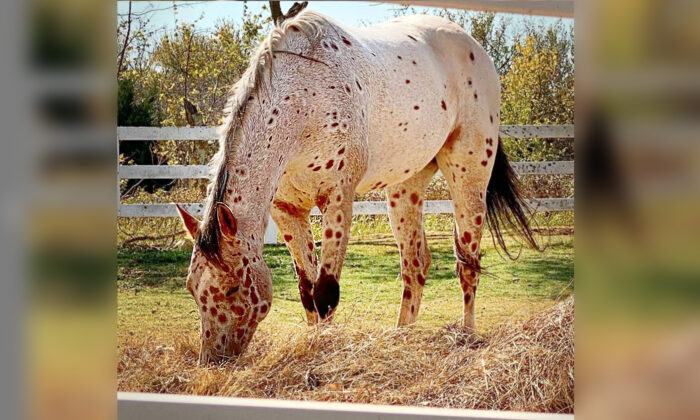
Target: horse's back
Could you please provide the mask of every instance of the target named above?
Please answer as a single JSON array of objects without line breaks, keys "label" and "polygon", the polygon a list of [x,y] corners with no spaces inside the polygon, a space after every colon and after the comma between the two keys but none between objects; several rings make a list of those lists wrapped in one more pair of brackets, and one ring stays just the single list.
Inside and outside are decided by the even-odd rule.
[{"label": "horse's back", "polygon": [[305,127],[304,145],[290,164],[288,172],[297,188],[313,195],[318,188],[319,177],[307,175],[308,168],[320,171],[321,166],[316,162],[321,156],[332,155],[339,149],[330,139],[342,136],[348,144],[343,166],[345,171],[357,168],[356,191],[361,192],[402,182],[419,172],[433,160],[456,125],[486,120],[498,111],[500,94],[498,78],[491,61],[482,47],[458,25],[440,17],[425,15],[407,16],[367,28],[350,28],[316,12],[305,10],[293,19],[284,22],[277,51],[303,51],[307,60],[300,62],[291,54],[278,55],[277,60],[290,66],[287,74],[295,79],[294,88],[300,97],[304,97]]},{"label": "horse's back", "polygon": [[[361,192],[376,186],[401,182],[419,171],[433,159],[458,121],[488,118],[488,114],[498,110],[500,93],[499,81],[491,60],[481,46],[458,25],[446,19],[428,15],[412,15],[367,28],[351,29],[350,33],[367,49],[366,76],[369,80],[370,100],[369,158],[366,174],[357,189]],[[478,89],[481,101],[474,101],[473,96]]]}]

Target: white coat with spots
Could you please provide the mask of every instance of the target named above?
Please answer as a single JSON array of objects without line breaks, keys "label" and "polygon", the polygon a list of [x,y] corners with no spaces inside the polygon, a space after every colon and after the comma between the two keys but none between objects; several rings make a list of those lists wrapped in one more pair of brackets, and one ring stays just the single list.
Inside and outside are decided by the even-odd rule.
[{"label": "white coat with spots", "polygon": [[[387,196],[391,224],[400,252],[404,289],[398,319],[399,326],[415,323],[430,262],[422,221],[423,191],[438,168],[446,177],[455,207],[455,249],[458,271],[464,295],[464,325],[474,327],[474,297],[478,283],[480,243],[484,223],[492,221],[487,212],[489,180],[500,155],[498,128],[500,88],[498,75],[485,51],[460,26],[439,17],[420,15],[401,18],[367,28],[348,28],[323,15],[308,10],[274,28],[252,59],[249,69],[233,88],[223,129],[204,220],[200,222],[181,210],[181,215],[195,242],[187,284],[200,306],[202,333],[202,363],[241,353],[271,306],[271,278],[262,258],[263,234],[269,213],[275,219],[293,258],[302,302],[310,324],[331,318],[339,302],[339,283],[350,227],[354,194],[383,188]],[[315,205],[322,211],[321,257],[318,262],[308,214]]]}]

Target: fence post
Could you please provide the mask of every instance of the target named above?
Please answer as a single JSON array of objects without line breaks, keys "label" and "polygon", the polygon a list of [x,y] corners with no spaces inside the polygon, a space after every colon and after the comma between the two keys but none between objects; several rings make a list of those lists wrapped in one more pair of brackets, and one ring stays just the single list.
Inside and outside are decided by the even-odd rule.
[{"label": "fence post", "polygon": [[276,225],[270,216],[268,219],[268,224],[264,234],[264,244],[277,244],[277,229]]}]

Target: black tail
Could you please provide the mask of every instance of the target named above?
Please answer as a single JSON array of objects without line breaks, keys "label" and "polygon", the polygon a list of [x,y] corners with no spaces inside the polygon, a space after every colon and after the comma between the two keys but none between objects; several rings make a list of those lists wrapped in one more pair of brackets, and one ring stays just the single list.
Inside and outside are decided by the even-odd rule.
[{"label": "black tail", "polygon": [[488,186],[486,198],[487,212],[487,221],[493,236],[500,247],[512,260],[513,258],[508,251],[502,233],[503,228],[511,228],[521,236],[533,248],[541,251],[534,237],[528,222],[530,211],[520,192],[520,184],[517,175],[511,166],[503,149],[499,138],[494,166]]}]

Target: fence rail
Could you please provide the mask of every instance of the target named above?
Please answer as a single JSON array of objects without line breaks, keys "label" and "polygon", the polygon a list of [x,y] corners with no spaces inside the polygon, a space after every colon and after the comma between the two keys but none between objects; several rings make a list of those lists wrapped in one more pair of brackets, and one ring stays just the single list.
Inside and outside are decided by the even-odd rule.
[{"label": "fence rail", "polygon": [[[192,141],[211,141],[218,138],[217,127],[209,126],[203,127],[118,127],[117,132],[119,141],[138,141],[161,140]],[[505,137],[532,138],[574,138],[574,125],[500,125],[500,136]]]},{"label": "fence rail", "polygon": [[[215,141],[217,137],[217,127],[117,127],[118,141],[155,141],[164,140],[187,141]],[[207,165],[118,165],[118,179],[209,179],[211,168]],[[529,125],[516,126],[512,125],[500,126],[500,137],[534,138],[543,139],[555,138],[574,139],[574,125],[539,126]],[[514,169],[521,175],[551,175],[574,174],[574,161],[547,161],[545,162],[512,162]],[[118,208],[118,217],[177,217],[176,204],[124,204],[120,202]],[[536,211],[562,211],[574,209],[574,198],[541,198],[528,200],[528,204]],[[388,213],[386,201],[369,202],[354,202],[353,208],[354,214],[368,215]],[[452,202],[448,200],[425,200],[423,212],[437,214],[453,212]],[[265,243],[276,243],[278,238],[275,223],[270,219],[265,234]],[[181,203],[185,208],[196,216],[201,216],[204,208],[203,203]],[[311,215],[320,215],[318,208],[313,208]]]},{"label": "fence rail", "polygon": [[175,419],[244,420],[250,419],[267,420],[277,419],[294,420],[324,419],[345,420],[452,420],[458,419],[477,420],[573,420],[573,414],[557,414],[507,411],[496,411],[403,406],[394,406],[304,401],[272,400],[188,395],[118,392],[117,397],[118,416],[120,420],[170,420]]},{"label": "fence rail", "polygon": [[[204,179],[209,178],[210,168],[208,165],[119,165],[118,172],[119,179]],[[519,174],[536,174],[540,175],[551,174],[574,174],[574,161],[543,161],[541,162],[515,162],[511,164]]]}]

